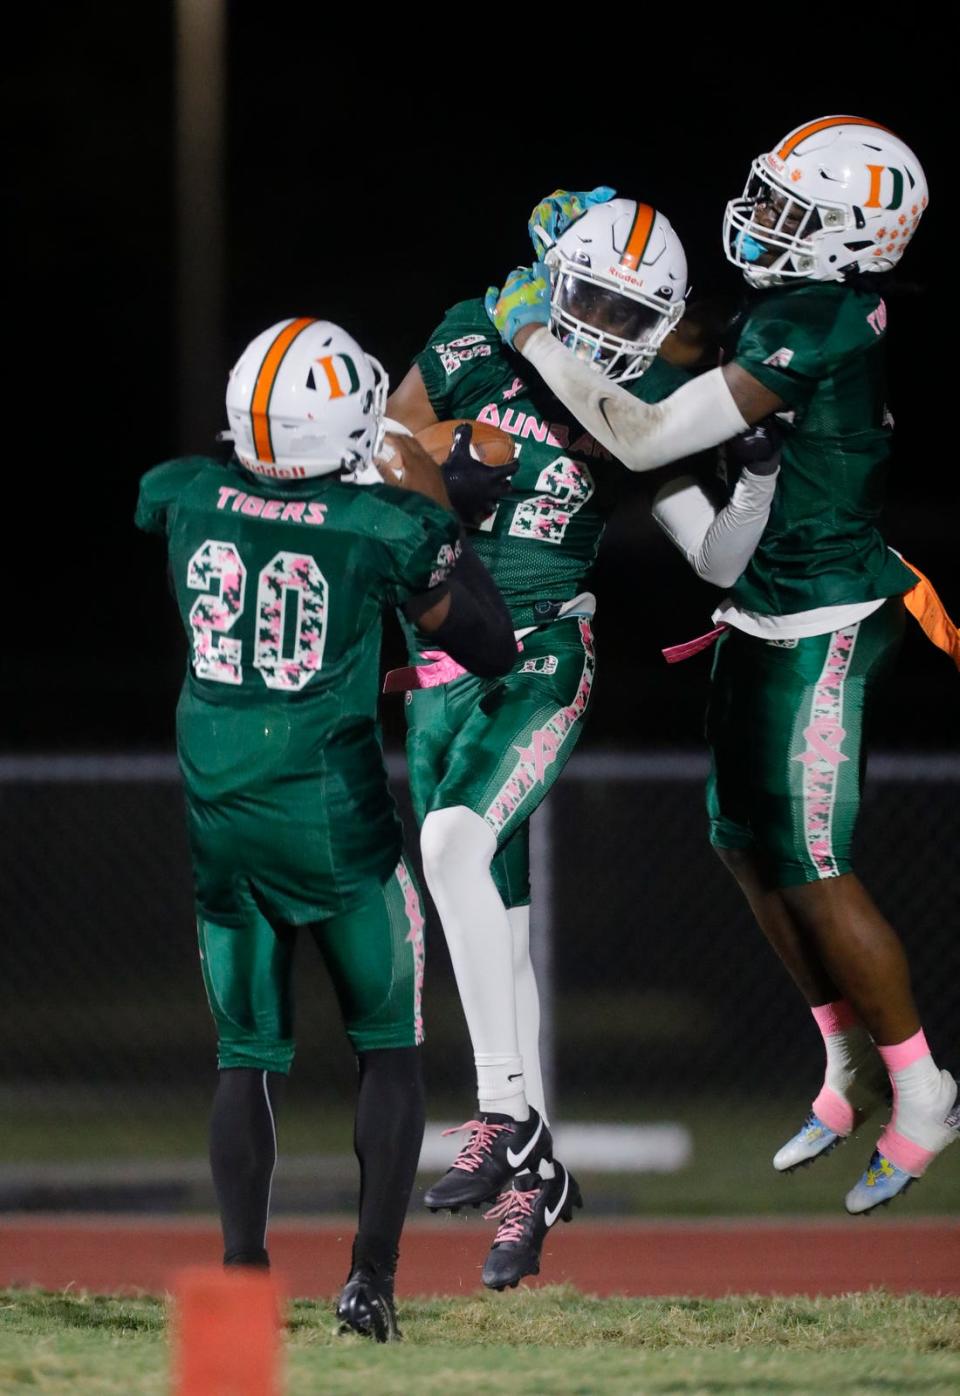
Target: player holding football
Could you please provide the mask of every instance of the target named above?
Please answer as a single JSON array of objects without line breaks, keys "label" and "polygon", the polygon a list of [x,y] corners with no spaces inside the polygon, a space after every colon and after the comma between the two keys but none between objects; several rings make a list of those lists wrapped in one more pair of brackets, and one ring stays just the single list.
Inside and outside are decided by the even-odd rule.
[{"label": "player holding football", "polygon": [[359,1216],[350,1276],[337,1307],[341,1324],[382,1341],[397,1337],[393,1283],[399,1240],[418,1161],[424,1116],[420,1055],[423,917],[417,885],[402,856],[399,821],[387,786],[376,715],[382,608],[399,604],[416,626],[476,673],[492,678],[510,668],[516,651],[510,618],[485,569],[464,543],[435,464],[414,441],[391,437],[389,473],[408,488],[385,485],[370,462],[382,449],[387,381],[381,366],[341,329],[326,320],[285,319],[251,341],[229,376],[226,404],[236,454],[226,466],[204,456],[173,460],[150,471],[142,479],[135,521],[166,539],[172,584],[191,651],[177,716],[178,752],[185,785],[203,976],[218,1035],[219,1079],[212,1112],[210,1157],[222,1220],[226,1265],[265,1266],[270,1190],[277,1153],[275,1119],[294,1051],[291,973],[298,929],[309,930],[332,977],[359,1071],[355,1139],[361,1174]]},{"label": "player holding football", "polygon": [[500,331],[599,440],[633,470],[645,471],[716,444],[774,411],[786,423],[783,465],[767,529],[745,573],[714,615],[725,629],[716,649],[708,724],[714,766],[708,791],[712,843],[743,889],[757,920],[807,1000],[827,1047],[824,1083],[802,1128],[776,1155],[773,1166],[785,1171],[823,1155],[893,1095],[893,1111],[865,1172],[845,1198],[848,1211],[861,1214],[903,1192],[958,1135],[957,1084],[932,1058],[919,1021],[902,944],[851,869],[850,848],[859,806],[865,717],[899,644],[906,604],[940,645],[957,653],[957,635],[923,580],[885,545],[877,526],[891,437],[882,380],[886,315],[879,276],[897,265],[928,203],[925,176],[910,148],[881,125],[858,118],[832,115],[799,127],[754,161],[743,196],[728,203],[724,226],[725,252],[756,292],[731,362],[694,380],[653,408],[595,377],[547,330],[550,310],[538,267],[511,278],[492,315]]},{"label": "player holding football", "polygon": [[[465,417],[496,425],[516,438],[518,467],[492,513],[484,509],[471,519],[473,542],[510,606],[520,650],[510,675],[494,682],[460,674],[411,631],[411,656],[418,665],[407,706],[410,781],[427,882],[441,918],[474,1050],[478,1095],[478,1113],[462,1127],[470,1137],[450,1169],[425,1195],[428,1207],[454,1209],[500,1197],[491,1215],[501,1222],[483,1270],[484,1283],[498,1290],[537,1270],[547,1230],[581,1203],[578,1185],[552,1153],[539,1060],[539,1003],[529,944],[528,821],[561,772],[580,735],[594,680],[593,597],[585,588],[606,521],[630,477],[501,341],[480,299],[457,304],[445,316],[387,406],[391,415],[416,432],[440,420]],[[552,288],[551,328],[598,384],[621,383],[623,396],[656,402],[690,379],[690,374],[656,354],[684,310],[687,259],[669,221],[655,209],[600,189],[587,196],[558,192],[535,209],[530,233],[551,262],[542,286]],[[672,482],[662,495],[663,522],[704,576],[726,586],[738,576],[766,521],[774,478],[747,471],[720,517],[693,480]]]}]

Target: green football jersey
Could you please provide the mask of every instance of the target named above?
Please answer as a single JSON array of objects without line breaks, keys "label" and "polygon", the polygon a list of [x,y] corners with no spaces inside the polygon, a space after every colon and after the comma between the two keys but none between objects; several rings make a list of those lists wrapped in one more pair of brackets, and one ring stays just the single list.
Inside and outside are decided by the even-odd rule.
[{"label": "green football jersey", "polygon": [[[537,601],[567,601],[581,591],[596,557],[606,520],[632,479],[630,473],[587,433],[520,356],[505,348],[479,299],[455,304],[415,358],[437,419],[468,418],[498,426],[516,439],[519,467],[495,513],[470,534],[471,542],[496,581],[518,628],[535,623]],[[652,403],[667,396],[691,376],[658,357],[641,378],[625,386],[637,396]]]},{"label": "green football jersey", "polygon": [[[442,582],[455,561],[460,526],[453,516],[421,496],[384,485],[356,486],[331,475],[292,484],[265,482],[230,464],[196,456],[161,464],[142,478],[136,516],[138,527],[166,536],[174,591],[191,653],[178,711],[178,747],[192,817],[200,820],[194,844],[209,850],[234,838],[238,848],[274,843],[270,891],[272,903],[294,921],[342,909],[392,872],[400,855],[400,827],[387,786],[376,714],[382,610]],[[213,885],[230,874],[231,857],[218,854],[201,900],[210,916],[230,910],[230,889]]]},{"label": "green football jersey", "polygon": [[770,615],[791,614],[816,608],[874,600],[905,592],[917,579],[887,547],[879,529],[892,426],[885,406],[883,365],[886,310],[879,294],[834,283],[818,283],[760,293],[739,338],[734,361],[785,401],[788,409],[781,471],[767,527],[751,561],[732,591],[733,600],[744,609]]}]

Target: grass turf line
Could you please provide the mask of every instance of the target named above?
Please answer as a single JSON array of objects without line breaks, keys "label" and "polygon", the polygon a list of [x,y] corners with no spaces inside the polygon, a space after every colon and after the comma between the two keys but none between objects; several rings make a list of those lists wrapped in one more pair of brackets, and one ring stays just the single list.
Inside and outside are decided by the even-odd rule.
[{"label": "grass turf line", "polygon": [[[506,1382],[512,1393],[600,1393],[687,1396],[837,1393],[841,1396],[952,1396],[960,1386],[960,1304],[955,1300],[924,1296],[889,1296],[880,1291],[829,1299],[593,1299],[565,1286],[510,1295],[407,1301],[400,1307],[404,1344],[380,1348],[356,1337],[336,1337],[331,1303],[300,1300],[289,1305],[286,1344],[287,1396],[375,1389],[378,1393],[502,1393]],[[118,1298],[68,1291],[7,1290],[0,1292],[0,1393],[53,1396],[166,1396],[168,1379],[165,1300],[156,1297]]]}]

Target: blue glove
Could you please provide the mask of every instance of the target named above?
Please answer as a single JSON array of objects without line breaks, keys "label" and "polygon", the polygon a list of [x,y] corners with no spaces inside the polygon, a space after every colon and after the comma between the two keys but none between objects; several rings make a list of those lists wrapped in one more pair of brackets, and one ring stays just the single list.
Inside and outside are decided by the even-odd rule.
[{"label": "blue glove", "polygon": [[518,330],[529,324],[549,325],[551,288],[549,270],[544,262],[535,262],[533,266],[516,268],[507,279],[502,289],[489,287],[485,296],[485,309],[504,342],[511,348]]},{"label": "blue glove", "polygon": [[591,191],[579,191],[573,192],[559,189],[544,198],[533,210],[528,221],[528,229],[535,253],[539,257],[563,234],[573,221],[580,217],[590,206],[608,201],[614,197],[616,192],[612,187],[600,185]]}]

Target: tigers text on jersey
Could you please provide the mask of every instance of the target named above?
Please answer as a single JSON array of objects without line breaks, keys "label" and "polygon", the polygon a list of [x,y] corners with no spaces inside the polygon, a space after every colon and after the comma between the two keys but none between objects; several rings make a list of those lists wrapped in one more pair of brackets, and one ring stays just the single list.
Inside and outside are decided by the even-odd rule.
[{"label": "tigers text on jersey", "polygon": [[[186,785],[192,835],[201,829],[205,866],[197,865],[198,899],[204,913],[222,921],[236,910],[229,881],[237,867],[257,868],[256,886],[279,915],[296,924],[349,907],[392,872],[401,854],[399,825],[386,782],[376,716],[382,610],[442,582],[455,561],[460,528],[455,518],[423,497],[384,485],[358,487],[331,475],[292,484],[261,481],[232,464],[194,456],[157,466],[142,479],[135,522],[166,537],[175,596],[190,647],[190,662],[178,709],[178,749]],[[224,856],[210,856],[221,840]]]},{"label": "tigers text on jersey", "polygon": [[917,579],[887,547],[878,529],[892,432],[884,400],[883,362],[886,310],[878,293],[831,282],[758,292],[742,331],[733,360],[784,401],[788,410],[781,470],[767,527],[749,565],[731,592],[734,603],[745,611],[784,616],[817,608],[878,600],[908,590]]},{"label": "tigers text on jersey", "polygon": [[[566,601],[579,593],[594,562],[606,520],[631,478],[628,471],[591,437],[538,379],[530,384],[519,375],[530,370],[522,358],[503,346],[479,299],[454,305],[416,360],[437,419],[468,418],[496,425],[513,436],[519,446],[519,467],[495,513],[471,534],[471,542],[497,583],[518,627],[537,623],[536,601]],[[626,385],[629,391],[645,401],[660,401],[691,376],[658,358],[642,377]]]}]

